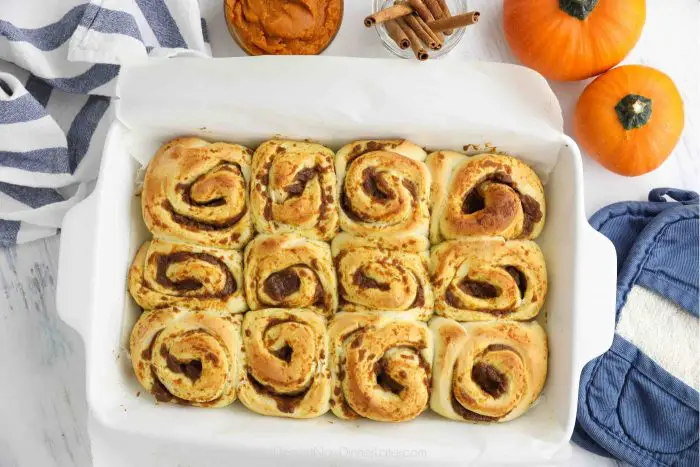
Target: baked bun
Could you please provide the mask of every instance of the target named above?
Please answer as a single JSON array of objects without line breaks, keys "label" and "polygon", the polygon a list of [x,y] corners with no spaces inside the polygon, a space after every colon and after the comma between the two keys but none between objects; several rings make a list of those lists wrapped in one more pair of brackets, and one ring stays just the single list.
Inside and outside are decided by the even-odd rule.
[{"label": "baked bun", "polygon": [[426,237],[418,236],[392,237],[358,237],[342,232],[332,241],[332,252],[338,280],[339,306],[340,311],[355,312],[399,312],[413,318],[425,321],[433,314],[433,296],[427,269],[429,243]]},{"label": "baked bun", "polygon": [[330,394],[330,371],[327,364],[328,352],[328,341],[325,319],[314,312],[306,310],[266,309],[249,312],[245,315],[242,328],[243,352],[241,356],[241,375],[239,387],[239,399],[250,410],[264,415],[294,418],[310,418],[319,416],[328,411]]},{"label": "baked bun", "polygon": [[547,274],[544,257],[536,243],[525,240],[505,240],[493,237],[481,237],[444,242],[432,248],[430,270],[435,298],[435,312],[439,315],[462,321],[480,321],[504,318],[511,320],[529,320],[536,316],[544,303],[548,287]]},{"label": "baked bun", "polygon": [[269,140],[260,145],[253,155],[251,193],[251,209],[256,230],[262,233],[284,233],[291,232],[314,239],[329,241],[338,231],[338,215],[335,172],[333,166],[334,152],[328,148],[316,143],[282,140]]},{"label": "baked bun", "polygon": [[541,233],[545,220],[545,201],[542,183],[531,168],[519,160],[509,156],[486,154],[469,157],[459,153],[447,151],[431,153],[426,162],[433,177],[431,196],[432,214],[430,236],[432,243],[438,243],[445,239],[475,236],[499,236],[509,239],[534,239]]},{"label": "baked bun", "polygon": [[236,398],[236,385],[238,378],[238,355],[240,351],[240,315],[222,315],[216,312],[192,311],[182,308],[174,307],[159,310],[147,311],[142,314],[133,328],[130,338],[130,354],[134,370],[140,384],[155,396],[158,401],[205,407],[219,407],[231,404]]},{"label": "baked bun", "polygon": [[337,153],[335,162],[340,200],[340,226],[343,231],[359,235],[378,235],[385,236],[410,234],[427,236],[429,224],[429,210],[428,205],[431,181],[430,174],[424,162],[426,154],[421,147],[404,140],[356,141],[345,146]]},{"label": "baked bun", "polygon": [[141,198],[143,216],[146,226],[155,236],[171,240],[188,242],[206,246],[227,249],[241,248],[251,238],[253,231],[247,200],[249,169],[252,151],[240,145],[224,143],[210,143],[198,138],[185,137],[172,140],[161,147],[148,165],[145,176]]},{"label": "baked bun", "polygon": [[432,336],[425,323],[409,319],[399,314],[339,313],[329,325],[333,393],[331,397],[331,409],[335,415],[343,419],[356,419],[362,417],[378,421],[406,421],[415,418],[427,408],[430,395],[430,377],[433,347]]},{"label": "baked bun", "polygon": [[535,322],[526,323],[505,321],[477,323],[461,323],[448,319],[437,317],[431,321],[430,326],[435,342],[435,354],[432,378],[431,409],[441,415],[454,420],[474,422],[506,422],[524,414],[539,395],[546,380],[548,354],[547,337],[544,330]]},{"label": "baked bun", "polygon": [[129,290],[138,305],[147,310],[178,305],[194,310],[206,310],[224,313],[236,313],[243,312],[248,309],[244,296],[242,255],[238,251],[209,248],[185,243],[176,243],[156,238],[143,244],[139,249],[130,269],[128,278]]},{"label": "baked bun", "polygon": [[327,317],[332,316],[336,312],[338,301],[335,271],[333,269],[330,246],[324,242],[308,239],[295,234],[272,234],[257,236],[245,249],[245,280],[247,301],[252,310],[267,308],[307,308]]}]

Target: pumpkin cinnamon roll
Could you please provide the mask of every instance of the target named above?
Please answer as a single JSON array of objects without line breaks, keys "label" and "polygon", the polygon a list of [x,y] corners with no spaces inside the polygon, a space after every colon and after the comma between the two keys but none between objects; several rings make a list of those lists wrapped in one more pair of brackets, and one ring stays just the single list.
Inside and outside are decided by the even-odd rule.
[{"label": "pumpkin cinnamon roll", "polygon": [[425,151],[416,145],[404,140],[378,140],[376,141],[356,141],[345,146],[337,153],[335,162],[340,196],[340,226],[343,231],[360,235],[380,235],[384,236],[413,234],[427,236],[429,225],[429,210],[428,206],[431,182],[431,176],[424,162],[426,155]]},{"label": "pumpkin cinnamon roll", "polygon": [[243,320],[242,335],[244,353],[240,354],[241,375],[238,391],[241,402],[252,411],[265,415],[295,418],[310,418],[319,416],[328,411],[331,388],[330,371],[327,364],[328,352],[328,341],[325,319],[312,311],[304,310],[267,309],[248,312]]},{"label": "pumpkin cinnamon roll", "polygon": [[135,324],[130,337],[130,354],[134,370],[140,384],[155,396],[157,401],[205,407],[219,407],[231,404],[236,398],[236,387],[238,376],[238,355],[240,351],[240,315],[222,315],[216,312],[188,310],[184,308],[175,307],[144,312]]},{"label": "pumpkin cinnamon roll", "polygon": [[331,409],[336,416],[343,419],[367,418],[372,420],[397,422],[411,420],[427,409],[430,395],[430,379],[433,348],[432,336],[426,324],[395,313],[376,314],[362,313],[339,313],[329,325],[333,393],[330,401]]},{"label": "pumpkin cinnamon roll", "polygon": [[433,248],[430,261],[430,270],[435,298],[435,310],[437,314],[461,321],[481,321],[502,318],[513,320],[528,320],[536,316],[544,303],[548,285],[545,261],[542,253],[535,242],[523,240],[506,241],[501,238],[481,237],[472,239],[462,239],[445,242]]},{"label": "pumpkin cinnamon roll", "polygon": [[342,232],[332,241],[332,252],[338,280],[339,311],[356,312],[375,312],[396,311],[419,320],[427,321],[432,314],[433,306],[433,296],[427,268],[429,243],[426,237],[416,236],[394,237],[358,237]]},{"label": "pumpkin cinnamon roll", "polygon": [[548,349],[546,332],[535,322],[525,323],[504,321],[480,323],[459,323],[450,319],[437,317],[431,321],[430,326],[435,342],[435,356],[432,377],[431,409],[441,415],[454,420],[477,422],[505,422],[521,416],[538,397],[544,385],[547,372]]},{"label": "pumpkin cinnamon roll", "polygon": [[429,155],[426,162],[431,172],[433,179],[431,194],[432,215],[430,231],[430,238],[433,243],[438,243],[445,239],[474,236],[499,236],[509,239],[535,239],[540,233],[545,223],[545,201],[542,183],[531,168],[519,160],[509,156],[486,154],[469,157],[456,152],[440,151]]},{"label": "pumpkin cinnamon roll", "polygon": [[247,301],[252,310],[264,308],[306,308],[328,317],[335,313],[338,304],[336,278],[333,268],[330,247],[326,243],[309,239],[293,234],[258,235],[245,249],[245,284]]},{"label": "pumpkin cinnamon roll", "polygon": [[237,313],[247,310],[243,287],[243,272],[242,255],[238,251],[209,248],[183,243],[175,243],[156,238],[144,243],[139,249],[130,269],[128,280],[130,294],[141,307],[147,310],[179,305],[195,310],[207,310],[225,313]]},{"label": "pumpkin cinnamon roll", "polygon": [[256,231],[263,233],[283,233],[292,232],[314,239],[329,241],[338,231],[338,215],[335,172],[333,166],[334,151],[319,144],[307,142],[280,140],[271,140],[260,145],[253,155],[251,193],[251,208]]},{"label": "pumpkin cinnamon roll", "polygon": [[149,164],[145,176],[142,194],[142,213],[147,227],[155,237],[184,241],[211,247],[230,249],[240,248],[251,238],[253,230],[247,203],[247,191],[252,150],[239,145],[224,143],[210,143],[198,138],[184,137],[172,140],[161,147]]}]

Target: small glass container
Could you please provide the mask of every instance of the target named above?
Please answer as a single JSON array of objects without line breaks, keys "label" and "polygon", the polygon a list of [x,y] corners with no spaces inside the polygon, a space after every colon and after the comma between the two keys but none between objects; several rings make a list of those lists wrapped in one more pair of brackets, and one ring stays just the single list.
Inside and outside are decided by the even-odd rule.
[{"label": "small glass container", "polygon": [[[415,55],[410,47],[406,49],[401,49],[390,37],[383,23],[379,23],[374,26],[385,48],[398,57],[406,59],[415,59]],[[440,50],[428,50],[428,54],[431,59],[436,58],[440,58],[448,53],[459,43],[463,36],[466,28],[457,28],[451,35],[445,35],[445,40],[443,46]],[[469,12],[468,7],[468,0],[444,0],[453,16],[460,15]],[[394,0],[373,0],[373,14],[394,4]]]}]

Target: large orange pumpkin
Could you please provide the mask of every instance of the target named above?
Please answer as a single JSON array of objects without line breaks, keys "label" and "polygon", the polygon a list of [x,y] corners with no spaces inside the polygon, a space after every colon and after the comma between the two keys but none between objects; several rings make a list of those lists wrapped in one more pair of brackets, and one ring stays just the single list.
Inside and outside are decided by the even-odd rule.
[{"label": "large orange pumpkin", "polygon": [[665,74],[655,69],[639,65],[628,65],[616,68],[600,76],[587,86],[578,101],[574,117],[574,131],[578,142],[585,151],[607,169],[622,175],[637,176],[654,170],[666,160],[679,140],[684,124],[684,109],[682,99],[673,81]]},{"label": "large orange pumpkin", "polygon": [[534,69],[549,79],[570,81],[585,79],[601,73],[618,64],[625,57],[638,41],[645,21],[646,11],[645,0],[504,0],[504,26],[506,38],[515,56],[525,65]]}]

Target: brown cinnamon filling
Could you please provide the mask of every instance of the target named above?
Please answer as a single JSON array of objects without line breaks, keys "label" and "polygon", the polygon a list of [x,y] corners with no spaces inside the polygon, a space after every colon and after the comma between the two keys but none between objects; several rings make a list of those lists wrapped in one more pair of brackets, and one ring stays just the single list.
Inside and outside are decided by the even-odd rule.
[{"label": "brown cinnamon filling", "polygon": [[359,157],[367,153],[384,149],[388,146],[391,146],[391,143],[381,143],[374,141],[370,141],[366,143],[366,147],[364,149],[360,144],[354,145],[347,157],[347,163],[348,165],[353,161]]},{"label": "brown cinnamon filling", "polygon": [[144,349],[141,354],[141,358],[145,360],[151,360],[154,346],[156,341],[158,337],[162,331],[162,329],[155,333],[148,347],[149,348]]},{"label": "brown cinnamon filling", "polygon": [[344,190],[340,197],[340,203],[343,210],[350,219],[356,222],[369,222],[370,220],[353,210],[349,198]]},{"label": "brown cinnamon filling", "polygon": [[425,302],[423,285],[419,283],[417,286],[416,295],[413,302],[410,307],[411,308],[420,307],[424,306]]},{"label": "brown cinnamon filling", "polygon": [[189,278],[177,281],[173,281],[168,277],[167,272],[170,266],[174,263],[179,263],[191,258],[209,263],[221,269],[224,273],[226,277],[225,283],[222,289],[217,292],[210,295],[203,293],[194,297],[197,298],[225,298],[235,293],[237,289],[237,283],[231,272],[225,263],[217,257],[207,253],[200,253],[184,251],[180,251],[164,255],[156,255],[156,262],[157,267],[156,276],[156,281],[163,286],[180,291],[194,291],[200,289],[203,285],[201,281],[193,278]]},{"label": "brown cinnamon filling", "polygon": [[481,180],[473,189],[468,192],[463,201],[462,210],[463,214],[471,214],[485,208],[485,201],[478,189],[480,185],[486,182],[493,182],[503,184],[508,186],[518,193],[524,215],[523,226],[521,237],[527,237],[534,230],[534,225],[542,219],[542,214],[539,204],[535,199],[528,195],[524,195],[518,192],[512,178],[509,174],[501,172],[496,172]]},{"label": "brown cinnamon filling", "polygon": [[193,229],[208,231],[220,230],[232,227],[237,224],[240,219],[247,213],[247,206],[244,206],[242,211],[231,218],[218,222],[206,222],[190,218],[175,211],[170,201],[166,200],[162,204],[163,208],[171,213],[172,220],[181,225],[189,227]]},{"label": "brown cinnamon filling", "polygon": [[390,285],[388,284],[381,283],[374,279],[366,275],[362,269],[357,269],[353,275],[353,283],[361,289],[365,289],[369,288],[378,289],[382,291],[386,291],[390,289]]},{"label": "brown cinnamon filling", "polygon": [[272,274],[266,278],[263,287],[264,293],[277,302],[281,301],[286,297],[298,291],[301,286],[301,280],[293,270],[288,268]]},{"label": "brown cinnamon filling", "polygon": [[527,279],[525,275],[521,271],[515,267],[511,266],[506,266],[504,269],[508,272],[516,283],[522,297],[524,297],[525,293],[527,289]]},{"label": "brown cinnamon filling", "polygon": [[466,277],[459,283],[458,287],[464,292],[469,295],[482,299],[495,298],[499,296],[501,292],[498,287],[492,285],[486,282],[472,280]]},{"label": "brown cinnamon filling", "polygon": [[376,376],[377,384],[385,390],[397,395],[403,392],[404,386],[392,378],[391,377],[388,372],[388,363],[385,359],[381,359],[374,364],[374,372]]},{"label": "brown cinnamon filling", "polygon": [[160,350],[161,355],[165,358],[168,369],[175,373],[182,373],[193,382],[197,381],[200,377],[202,372],[202,364],[200,360],[193,360],[186,362],[181,362],[170,353],[164,343]]},{"label": "brown cinnamon filling", "polygon": [[462,207],[462,212],[465,214],[471,214],[485,208],[485,201],[478,189],[484,182],[493,182],[507,185],[515,190],[513,180],[509,174],[502,172],[496,172],[485,177],[476,184],[474,188],[468,192],[464,199]]},{"label": "brown cinnamon filling", "polygon": [[214,172],[223,171],[231,172],[241,177],[240,166],[228,163],[222,163],[222,164],[212,169],[208,173],[198,176],[195,180],[188,184],[183,183],[177,184],[176,189],[181,193],[184,202],[190,205],[202,207],[217,207],[225,204],[226,200],[222,197],[215,198],[207,201],[201,202],[192,199],[191,192],[192,187],[203,178]]},{"label": "brown cinnamon filling", "polygon": [[297,196],[301,195],[304,191],[308,182],[314,178],[317,174],[316,167],[312,168],[305,168],[301,170],[296,174],[294,178],[294,182],[286,187],[285,190],[289,195],[291,197]]},{"label": "brown cinnamon filling", "polygon": [[286,345],[281,348],[277,350],[270,352],[273,354],[278,358],[288,363],[291,361],[293,353],[293,349],[288,345]]},{"label": "brown cinnamon filling", "polygon": [[277,392],[272,388],[257,381],[250,371],[248,371],[247,376],[248,380],[256,392],[261,395],[266,396],[274,400],[279,411],[285,413],[293,413],[298,405],[302,402],[308,391],[308,388],[296,393],[285,394],[281,394]]},{"label": "brown cinnamon filling", "polygon": [[452,292],[451,288],[448,288],[445,294],[445,300],[447,304],[455,308],[460,308],[460,310],[463,306],[463,305],[460,299]]},{"label": "brown cinnamon filling", "polygon": [[460,416],[464,419],[469,421],[490,422],[497,421],[499,417],[493,417],[480,414],[472,411],[468,409],[461,405],[459,401],[452,395],[451,403],[453,410]]},{"label": "brown cinnamon filling", "polygon": [[384,178],[380,177],[375,167],[369,167],[364,169],[362,176],[362,189],[367,195],[382,203],[394,198],[395,195]]},{"label": "brown cinnamon filling", "polygon": [[526,237],[531,233],[534,228],[534,225],[542,219],[542,213],[538,202],[533,198],[528,195],[522,195],[521,193],[520,198],[524,215],[523,230],[520,237]]},{"label": "brown cinnamon filling", "polygon": [[323,307],[325,304],[325,296],[323,288],[320,282],[317,281],[316,286],[313,305],[320,307]]},{"label": "brown cinnamon filling", "polygon": [[482,362],[477,362],[472,368],[471,378],[481,389],[492,397],[496,399],[503,395],[507,391],[508,385],[508,380],[506,376],[493,366]]}]

